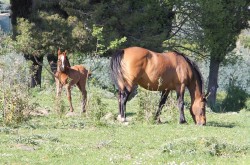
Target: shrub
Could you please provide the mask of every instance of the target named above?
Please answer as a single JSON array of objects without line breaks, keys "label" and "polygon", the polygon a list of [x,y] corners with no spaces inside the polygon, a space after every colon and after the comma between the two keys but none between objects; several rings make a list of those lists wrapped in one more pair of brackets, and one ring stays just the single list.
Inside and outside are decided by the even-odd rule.
[{"label": "shrub", "polygon": [[2,115],[2,121],[3,123],[8,125],[17,124],[23,121],[28,118],[29,114],[29,112],[33,110],[34,109],[36,105],[31,103],[31,99],[29,93],[28,84],[27,86],[29,79],[29,73],[28,66],[26,62],[21,55],[14,54],[11,54],[1,57],[1,61],[3,61],[3,64],[0,69],[0,74],[1,78],[0,85],[0,111]]},{"label": "shrub", "polygon": [[94,68],[93,69],[91,77],[92,84],[100,87],[103,89],[107,89],[105,90],[111,91],[113,92],[115,88],[114,87],[112,80],[111,82],[110,74],[110,70],[109,68],[110,62],[109,58],[94,58],[91,60],[92,59],[87,60],[89,61],[88,63],[92,64],[95,66],[90,66],[90,68]]},{"label": "shrub", "polygon": [[249,95],[241,86],[237,85],[235,80],[230,80],[229,84],[226,89],[226,93],[227,93],[226,97],[222,102],[222,107],[223,111],[230,112],[237,112],[244,108],[248,97],[249,97]]},{"label": "shrub", "polygon": [[140,87],[138,89],[138,95],[137,95],[139,102],[139,109],[136,114],[136,120],[138,121],[142,121],[146,120],[146,122],[151,123],[155,122],[154,121],[154,118],[156,110],[157,110],[160,97],[159,96],[159,92],[154,92],[144,89]]},{"label": "shrub", "polygon": [[54,103],[55,108],[54,108],[56,112],[59,116],[61,118],[62,118],[66,111],[66,104],[62,97],[60,95],[59,97],[55,97],[55,105]]},{"label": "shrub", "polygon": [[87,113],[87,117],[89,117],[93,123],[98,124],[96,125],[102,124],[101,119],[106,115],[107,111],[107,104],[106,104],[102,101],[102,97],[103,95],[100,90],[95,89],[97,88],[91,87],[88,88],[92,90],[89,90],[87,103],[86,109]]},{"label": "shrub", "polygon": [[245,107],[247,111],[250,111],[250,98],[249,96],[245,103]]}]

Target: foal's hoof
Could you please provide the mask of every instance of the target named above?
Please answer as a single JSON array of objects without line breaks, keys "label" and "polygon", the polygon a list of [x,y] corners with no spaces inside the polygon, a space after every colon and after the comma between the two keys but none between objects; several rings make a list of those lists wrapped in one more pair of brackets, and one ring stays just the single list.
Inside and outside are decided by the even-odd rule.
[{"label": "foal's hoof", "polygon": [[77,116],[78,115],[74,112],[70,112],[72,111],[69,112],[64,116],[69,117]]}]

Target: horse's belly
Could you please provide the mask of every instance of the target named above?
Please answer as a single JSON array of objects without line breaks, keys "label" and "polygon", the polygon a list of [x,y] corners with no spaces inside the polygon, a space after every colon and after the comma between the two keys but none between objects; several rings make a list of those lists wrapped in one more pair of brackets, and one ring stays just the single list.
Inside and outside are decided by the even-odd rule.
[{"label": "horse's belly", "polygon": [[175,85],[173,83],[167,82],[164,80],[159,79],[158,81],[150,81],[142,79],[139,82],[138,80],[138,84],[142,87],[148,90],[155,91],[163,91],[167,89],[171,90],[175,90]]}]

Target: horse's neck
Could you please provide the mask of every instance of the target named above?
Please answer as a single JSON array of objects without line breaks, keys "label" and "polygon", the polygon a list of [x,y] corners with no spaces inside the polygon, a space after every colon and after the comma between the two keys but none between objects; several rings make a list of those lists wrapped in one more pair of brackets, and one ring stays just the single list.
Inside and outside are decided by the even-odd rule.
[{"label": "horse's neck", "polygon": [[191,103],[193,103],[196,99],[200,99],[202,96],[202,86],[201,88],[197,80],[192,80],[194,81],[190,83],[188,87],[190,93],[191,99]]},{"label": "horse's neck", "polygon": [[67,72],[58,72],[59,74],[58,73],[58,78],[61,83],[65,83],[63,82],[66,81],[68,79],[69,75],[68,76]]}]

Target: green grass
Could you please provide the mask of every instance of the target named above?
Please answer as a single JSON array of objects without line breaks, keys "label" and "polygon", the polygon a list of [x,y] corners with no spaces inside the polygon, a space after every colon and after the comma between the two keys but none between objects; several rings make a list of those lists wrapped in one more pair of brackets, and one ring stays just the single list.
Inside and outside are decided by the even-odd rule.
[{"label": "green grass", "polygon": [[[169,113],[164,109],[162,116],[166,122],[160,125],[136,121],[136,113],[139,109],[138,102],[138,96],[129,102],[127,106],[128,117],[130,121],[128,125],[120,123],[113,119],[102,124],[97,125],[84,115],[80,115],[80,98],[79,92],[75,89],[73,91],[73,98],[75,110],[79,115],[74,117],[59,117],[54,110],[54,103],[55,99],[53,87],[42,90],[36,89],[31,92],[34,98],[34,102],[38,104],[40,109],[43,108],[49,111],[49,116],[36,116],[16,127],[0,126],[0,164],[241,164],[250,164],[250,111],[241,111],[238,113],[207,113],[207,126],[201,127],[194,124],[187,109],[185,113],[189,124],[178,125],[178,113],[174,113],[177,120],[172,120],[175,122],[169,122]],[[118,107],[116,98],[111,94],[106,91],[100,90],[102,100],[107,106],[107,111],[116,116]],[[93,98],[94,87],[88,87],[89,96]],[[64,93],[63,94],[65,105],[69,106]]]}]

